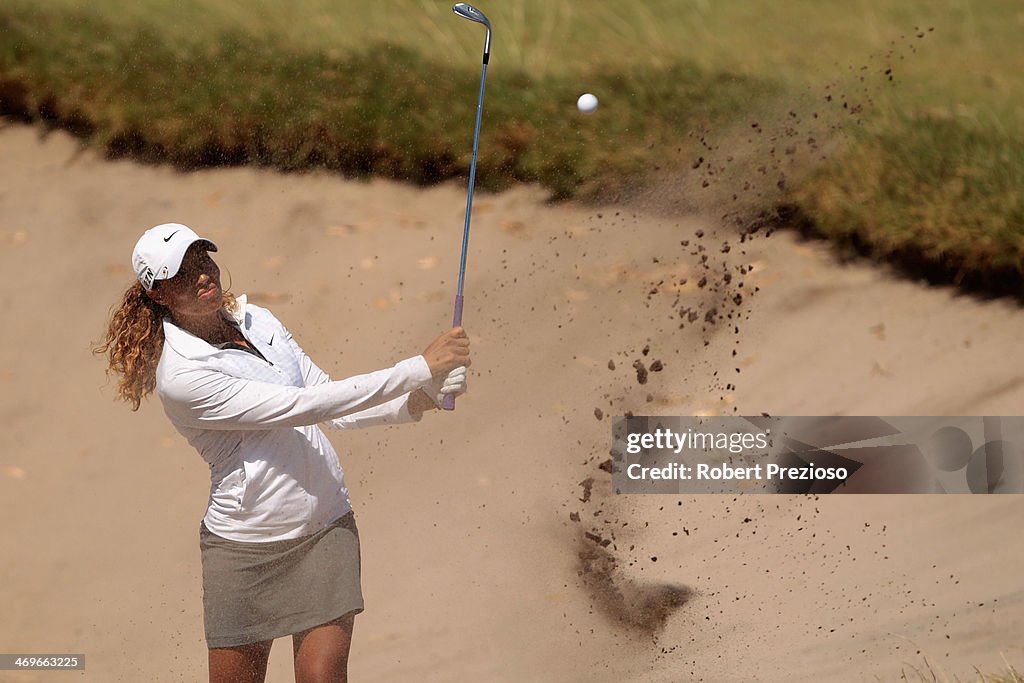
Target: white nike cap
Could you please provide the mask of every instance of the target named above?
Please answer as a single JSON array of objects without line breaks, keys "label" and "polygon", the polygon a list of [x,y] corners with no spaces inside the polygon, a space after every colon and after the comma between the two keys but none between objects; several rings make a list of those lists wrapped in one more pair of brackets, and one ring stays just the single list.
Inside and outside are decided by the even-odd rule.
[{"label": "white nike cap", "polygon": [[219,248],[211,241],[201,237],[185,225],[174,223],[166,223],[151,228],[144,233],[135,246],[132,256],[132,265],[138,280],[147,290],[152,288],[154,281],[170,279],[178,273],[185,253],[192,244],[198,241],[205,242],[207,250],[216,252]]}]

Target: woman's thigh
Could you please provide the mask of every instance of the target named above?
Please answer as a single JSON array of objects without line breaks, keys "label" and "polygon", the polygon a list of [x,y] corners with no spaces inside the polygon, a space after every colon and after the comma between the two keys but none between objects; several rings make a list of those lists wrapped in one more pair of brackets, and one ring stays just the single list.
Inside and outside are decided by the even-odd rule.
[{"label": "woman's thigh", "polygon": [[209,665],[210,683],[264,683],[270,651],[273,641],[269,640],[240,646],[225,648],[209,648]]},{"label": "woman's thigh", "polygon": [[332,621],[293,635],[293,652],[296,683],[320,683],[329,681],[333,683],[345,683],[347,679],[347,666],[354,624],[355,612],[351,612]]}]

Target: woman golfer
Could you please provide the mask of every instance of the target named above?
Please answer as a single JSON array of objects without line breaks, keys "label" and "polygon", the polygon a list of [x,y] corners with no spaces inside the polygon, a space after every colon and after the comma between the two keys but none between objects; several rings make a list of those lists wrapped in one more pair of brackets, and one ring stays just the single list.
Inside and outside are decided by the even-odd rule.
[{"label": "woman golfer", "polygon": [[135,246],[132,261],[137,279],[112,315],[105,341],[95,351],[109,355],[109,369],[120,375],[119,395],[138,409],[140,400],[155,389],[171,422],[208,463],[212,474],[209,505],[199,530],[203,583],[204,622],[211,682],[263,681],[272,641],[292,634],[296,682],[345,681],[354,615],[362,611],[359,539],[343,473],[334,450],[317,425],[324,422],[340,429],[418,421],[425,410],[437,408],[447,394],[461,395],[466,389],[466,368],[470,363],[468,335],[459,327],[443,333],[420,354],[386,369],[334,381],[316,365],[271,312],[221,290],[219,269],[208,253],[218,248],[182,224],[163,224],[146,231]]}]

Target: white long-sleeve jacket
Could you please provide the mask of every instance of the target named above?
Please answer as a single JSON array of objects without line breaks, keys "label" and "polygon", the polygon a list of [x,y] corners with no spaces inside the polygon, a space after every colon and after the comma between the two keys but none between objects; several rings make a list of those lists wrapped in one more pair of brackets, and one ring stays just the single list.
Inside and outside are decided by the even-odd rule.
[{"label": "white long-sleeve jacket", "polygon": [[341,429],[416,421],[408,410],[408,394],[431,380],[428,364],[421,355],[402,361],[390,368],[334,382],[307,356],[279,320],[266,309],[247,303],[245,296],[239,296],[239,312],[234,318],[246,338],[265,358],[237,349],[219,349],[164,319],[165,342],[157,369],[156,391],[171,422],[208,463],[211,471],[211,490],[205,524],[213,532],[228,539],[247,542],[267,542],[295,538],[315,533],[352,509],[336,452],[317,424],[326,423]]}]

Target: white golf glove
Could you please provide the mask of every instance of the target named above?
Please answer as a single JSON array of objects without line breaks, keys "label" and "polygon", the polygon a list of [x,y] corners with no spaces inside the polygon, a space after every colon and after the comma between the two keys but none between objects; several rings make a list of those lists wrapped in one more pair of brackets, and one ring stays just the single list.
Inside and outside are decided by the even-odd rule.
[{"label": "white golf glove", "polygon": [[467,382],[467,368],[463,365],[451,371],[447,376],[435,378],[427,385],[422,388],[438,408],[442,407],[443,401],[447,395],[459,396],[467,392],[468,387]]}]

